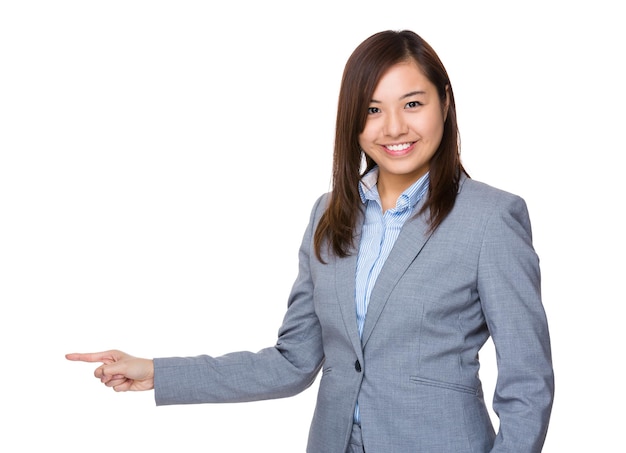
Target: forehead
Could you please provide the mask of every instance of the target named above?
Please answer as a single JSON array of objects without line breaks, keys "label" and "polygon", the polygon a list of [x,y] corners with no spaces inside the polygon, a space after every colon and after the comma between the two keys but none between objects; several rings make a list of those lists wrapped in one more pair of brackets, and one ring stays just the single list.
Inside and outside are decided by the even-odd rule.
[{"label": "forehead", "polygon": [[418,64],[413,60],[409,60],[394,64],[385,71],[380,78],[377,83],[374,93],[381,91],[394,91],[398,90],[402,91],[408,87],[422,91],[431,90],[435,88],[434,86],[426,76]]}]

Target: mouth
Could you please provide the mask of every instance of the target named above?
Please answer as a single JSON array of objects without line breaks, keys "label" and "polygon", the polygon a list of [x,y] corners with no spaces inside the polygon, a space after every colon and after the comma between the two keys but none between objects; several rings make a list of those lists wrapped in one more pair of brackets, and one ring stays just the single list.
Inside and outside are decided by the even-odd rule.
[{"label": "mouth", "polygon": [[382,148],[389,154],[396,156],[402,156],[409,153],[413,149],[415,142],[405,142],[407,143],[402,143],[387,145],[382,145]]}]

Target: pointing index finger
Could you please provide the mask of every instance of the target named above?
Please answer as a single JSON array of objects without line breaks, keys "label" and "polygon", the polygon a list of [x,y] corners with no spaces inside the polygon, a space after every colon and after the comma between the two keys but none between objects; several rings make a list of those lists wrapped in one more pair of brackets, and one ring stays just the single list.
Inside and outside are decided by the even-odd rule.
[{"label": "pointing index finger", "polygon": [[94,362],[110,363],[116,360],[108,350],[107,352],[87,353],[70,353],[65,355],[66,359],[71,361]]}]

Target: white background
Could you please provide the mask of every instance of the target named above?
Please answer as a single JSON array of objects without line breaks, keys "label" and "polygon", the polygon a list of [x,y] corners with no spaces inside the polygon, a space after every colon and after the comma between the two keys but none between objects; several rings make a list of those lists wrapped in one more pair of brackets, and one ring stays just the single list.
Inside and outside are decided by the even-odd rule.
[{"label": "white background", "polygon": [[[239,349],[256,350],[273,344],[297,268],[297,249],[315,198],[329,188],[336,102],[343,65],[354,48],[369,35],[385,29],[412,28],[433,45],[449,71],[457,101],[464,164],[474,178],[521,195],[528,203],[542,266],[544,302],[551,328],[557,391],[545,452],[624,452],[624,364],[624,192],[623,181],[624,34],[617,2],[350,1],[317,2],[243,1],[24,1],[0,1],[0,372],[1,451],[126,452],[137,451],[232,452],[304,452],[317,386],[290,399],[246,404],[155,407],[152,392],[116,394],[91,376],[96,365],[67,362],[63,354],[116,348],[144,357],[225,353]],[[495,374],[493,352],[487,345],[481,376],[490,395]]]}]

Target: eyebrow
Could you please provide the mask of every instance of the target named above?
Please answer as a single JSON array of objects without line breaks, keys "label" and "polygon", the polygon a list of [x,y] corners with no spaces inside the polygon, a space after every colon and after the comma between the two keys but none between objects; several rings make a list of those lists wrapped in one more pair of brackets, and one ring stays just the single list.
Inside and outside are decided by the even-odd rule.
[{"label": "eyebrow", "polygon": [[[421,91],[417,90],[419,91],[413,91],[405,94],[400,97],[399,100],[401,100],[417,95],[425,95],[426,93],[425,91]],[[381,103],[381,101],[373,99],[369,102],[376,103]]]}]

